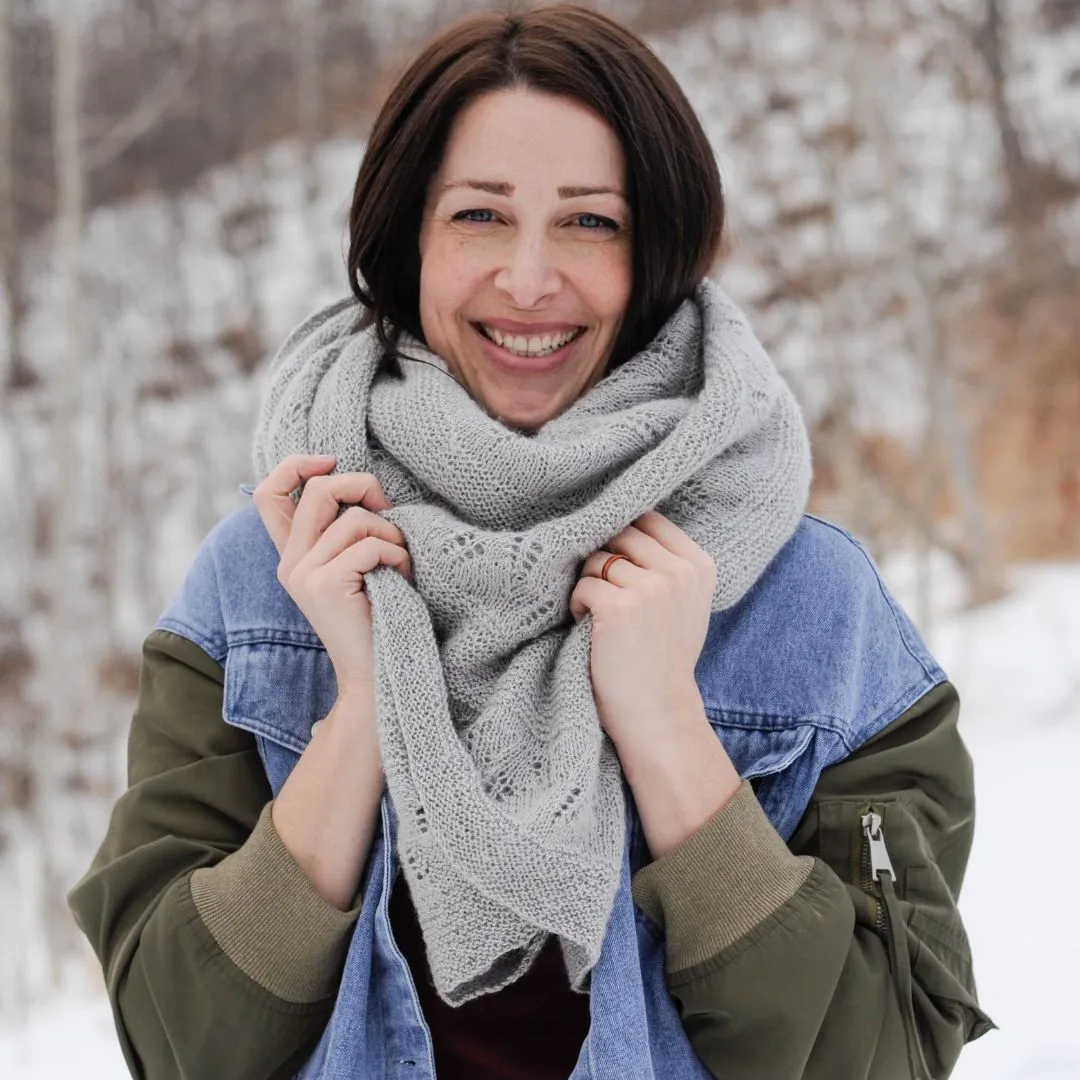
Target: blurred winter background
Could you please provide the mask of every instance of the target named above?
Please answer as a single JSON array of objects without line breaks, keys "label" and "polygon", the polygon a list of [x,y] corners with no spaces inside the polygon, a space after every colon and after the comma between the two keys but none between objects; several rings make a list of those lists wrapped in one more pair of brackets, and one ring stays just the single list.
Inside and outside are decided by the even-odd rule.
[{"label": "blurred winter background", "polygon": [[[969,1080],[1080,1078],[1080,940],[1072,924],[1080,874],[1073,848],[1080,735],[1080,1],[1068,0],[614,0],[598,5],[640,29],[681,79],[716,144],[730,200],[729,246],[716,272],[742,304],[803,401],[816,446],[815,508],[863,536],[961,690],[979,784],[981,826],[961,906],[970,927],[983,1003],[1002,1028],[968,1050],[957,1074]],[[236,485],[248,479],[248,441],[266,362],[291,326],[320,303],[344,293],[343,222],[372,112],[411,51],[436,28],[479,3],[440,0],[0,0],[0,1033],[0,1077],[124,1077],[98,970],[66,912],[64,893],[87,866],[125,776],[125,735],[136,686],[140,645],[209,527],[240,504]]]}]

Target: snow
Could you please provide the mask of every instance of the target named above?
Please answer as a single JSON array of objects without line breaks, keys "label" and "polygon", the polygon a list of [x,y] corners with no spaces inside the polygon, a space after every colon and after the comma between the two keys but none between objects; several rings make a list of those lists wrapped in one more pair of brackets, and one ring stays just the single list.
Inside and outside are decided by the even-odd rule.
[{"label": "snow", "polygon": [[959,1080],[1076,1080],[1080,1075],[1080,1033],[1075,1022],[1080,995],[1080,940],[1073,930],[1071,911],[1080,881],[1077,861],[1070,856],[1069,823],[1073,817],[1073,771],[1080,746],[1080,707],[1074,702],[1070,713],[1037,721],[1029,715],[1015,716],[1013,731],[981,729],[977,718],[965,731],[976,764],[978,809],[977,839],[960,907],[971,939],[982,1006],[1001,1027],[967,1048],[954,1075]]},{"label": "snow", "polygon": [[21,1030],[0,1035],[0,1075],[21,1080],[66,1080],[72,1076],[84,1080],[126,1080],[129,1075],[118,1044],[107,1002],[101,994],[93,997],[71,994],[36,1012]]},{"label": "snow", "polygon": [[[1080,862],[1072,852],[1073,766],[1080,753],[1080,563],[1021,567],[1014,570],[1013,591],[999,602],[974,611],[940,610],[926,633],[933,650],[960,688],[964,701],[963,731],[976,764],[979,827],[960,906],[971,938],[982,1005],[1001,1028],[966,1049],[954,1074],[955,1080],[1076,1080],[1080,1075],[1080,1032],[1074,1018],[1080,999],[1080,939],[1072,929],[1071,909],[1080,893]],[[103,993],[71,990],[15,1026],[0,1027],[0,1076],[27,1080],[122,1080],[127,1076]],[[913,566],[895,559],[883,568],[887,579],[906,604],[910,601]],[[948,598],[951,584],[947,566],[935,563],[936,595]]]},{"label": "snow", "polygon": [[1080,862],[1072,855],[1073,772],[1080,749],[1080,563],[1019,568],[1011,595],[976,612],[945,619],[929,636],[937,656],[960,688],[963,702],[962,728],[976,766],[978,831],[960,906],[972,944],[981,1003],[1001,1029],[968,1047],[954,1076],[962,1080],[1076,1080],[1080,1075],[1080,1032],[1074,1020],[1080,1000],[1080,939],[1073,930],[1071,909],[1080,886]]}]

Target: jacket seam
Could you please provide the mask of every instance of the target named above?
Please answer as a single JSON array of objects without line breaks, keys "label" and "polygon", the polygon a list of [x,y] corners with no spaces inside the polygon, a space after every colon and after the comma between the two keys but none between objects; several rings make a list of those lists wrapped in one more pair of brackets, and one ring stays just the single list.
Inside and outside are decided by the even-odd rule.
[{"label": "jacket seam", "polygon": [[268,740],[276,746],[298,755],[303,753],[308,743],[299,735],[285,729],[271,726],[238,712],[234,713],[227,710],[224,716],[225,722],[254,736]]},{"label": "jacket seam", "polygon": [[227,648],[260,644],[288,644],[319,651],[325,651],[325,648],[314,632],[292,630],[285,628],[257,628],[253,629],[228,631],[226,636]]},{"label": "jacket seam", "polygon": [[742,955],[761,945],[783,928],[794,929],[805,923],[804,910],[811,897],[828,892],[829,886],[828,866],[821,860],[815,857],[810,873],[793,896],[759,922],[737,940],[713,956],[685,968],[668,972],[668,984],[671,989],[686,985],[721,971]]},{"label": "jacket seam", "polygon": [[307,1016],[325,1011],[328,1005],[336,1000],[336,995],[332,994],[307,1002],[292,1002],[275,994],[250,975],[223,949],[202,917],[192,894],[189,873],[183,883],[183,891],[180,897],[181,916],[186,918],[195,937],[201,960],[206,966],[215,968],[259,1007],[268,1013],[297,1017]]},{"label": "jacket seam", "polygon": [[[921,655],[916,652],[897,612],[897,606],[889,594],[879,573],[863,544],[848,532],[833,523],[807,513],[805,516],[838,534],[857,550],[870,570],[877,585],[878,589],[892,616],[901,640],[910,656],[920,667],[928,678],[933,679],[936,674],[944,674],[937,670],[932,670]],[[937,665],[933,663],[933,669],[937,669]]]},{"label": "jacket seam", "polygon": [[719,708],[705,703],[705,712],[710,722],[722,726],[754,731],[770,732],[791,731],[791,728],[762,722],[772,720],[802,726],[808,726],[837,735],[849,752],[856,749],[932,689],[948,680],[943,671],[938,671],[935,675],[925,671],[926,678],[907,684],[899,694],[876,714],[870,724],[870,730],[856,743],[850,742],[851,730],[856,718],[846,719],[825,713],[797,714]]},{"label": "jacket seam", "polygon": [[843,731],[839,732],[841,738],[849,752],[854,752],[865,743],[902,715],[917,702],[937,686],[947,681],[945,673],[939,670],[936,675],[926,671],[926,680],[911,684],[887,706],[877,714],[866,732],[862,734],[859,742],[851,742]]},{"label": "jacket seam", "polygon": [[219,664],[223,663],[228,651],[228,646],[227,642],[222,643],[211,635],[204,634],[194,627],[172,616],[161,616],[154,628],[176,634],[200,648]]},{"label": "jacket seam", "polygon": [[[839,718],[824,713],[804,714],[793,714],[769,712],[754,713],[750,711],[723,709],[705,704],[706,717],[717,726],[736,728],[741,730],[774,733],[792,731],[793,727],[784,725],[794,725],[828,731],[842,735],[845,722]],[[782,722],[775,724],[761,722],[771,720]]]}]

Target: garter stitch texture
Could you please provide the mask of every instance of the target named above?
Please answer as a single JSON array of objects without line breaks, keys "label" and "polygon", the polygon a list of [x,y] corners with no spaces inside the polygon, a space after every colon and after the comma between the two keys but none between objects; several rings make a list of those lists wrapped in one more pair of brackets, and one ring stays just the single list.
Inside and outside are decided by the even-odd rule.
[{"label": "garter stitch texture", "polygon": [[415,582],[384,566],[365,576],[373,618],[378,722],[389,794],[397,813],[399,853],[422,927],[435,989],[451,1005],[497,990],[524,974],[549,934],[558,935],[572,986],[584,990],[601,948],[622,865],[626,810],[618,761],[598,722],[589,673],[591,618],[574,625],[568,603],[584,559],[643,513],[654,508],[685,530],[717,563],[714,611],[741,599],[792,533],[804,509],[811,477],[808,441],[798,406],[742,315],[718,285],[705,279],[646,348],[610,373],[560,415],[530,435],[513,430],[486,413],[422,343],[404,334],[400,352],[430,363],[402,362],[404,379],[376,375],[381,354],[373,331],[355,332],[358,308],[351,299],[326,307],[295,330],[274,360],[253,447],[259,481],[289,453],[334,453],[339,471],[372,471],[394,506],[383,515],[402,529],[411,557]]}]

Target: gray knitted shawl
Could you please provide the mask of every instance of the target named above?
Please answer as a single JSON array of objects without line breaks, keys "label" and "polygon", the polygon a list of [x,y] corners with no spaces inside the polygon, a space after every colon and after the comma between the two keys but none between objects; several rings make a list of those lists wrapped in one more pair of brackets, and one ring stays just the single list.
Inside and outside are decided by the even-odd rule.
[{"label": "gray knitted shawl", "polygon": [[411,557],[415,582],[384,566],[365,576],[373,620],[378,721],[388,791],[397,815],[399,852],[425,941],[434,985],[444,1001],[455,1005],[510,984],[527,970],[549,934],[558,935],[572,987],[583,991],[598,957],[621,871],[626,812],[618,758],[599,726],[589,675],[591,618],[573,623],[568,602],[585,558],[650,508],[667,516],[714,558],[718,570],[712,609],[728,608],[743,596],[793,532],[805,507],[810,477],[808,442],[798,406],[738,309],[715,283],[705,279],[646,348],[607,375],[560,415],[530,435],[511,429],[488,414],[418,340],[403,334],[401,352],[429,363],[402,362],[403,379],[378,374],[381,352],[373,331],[355,332],[358,309],[352,300],[335,303],[297,327],[273,362],[254,442],[255,471],[260,480],[288,454],[334,453],[339,471],[372,471],[394,506],[383,515],[402,529]]}]

